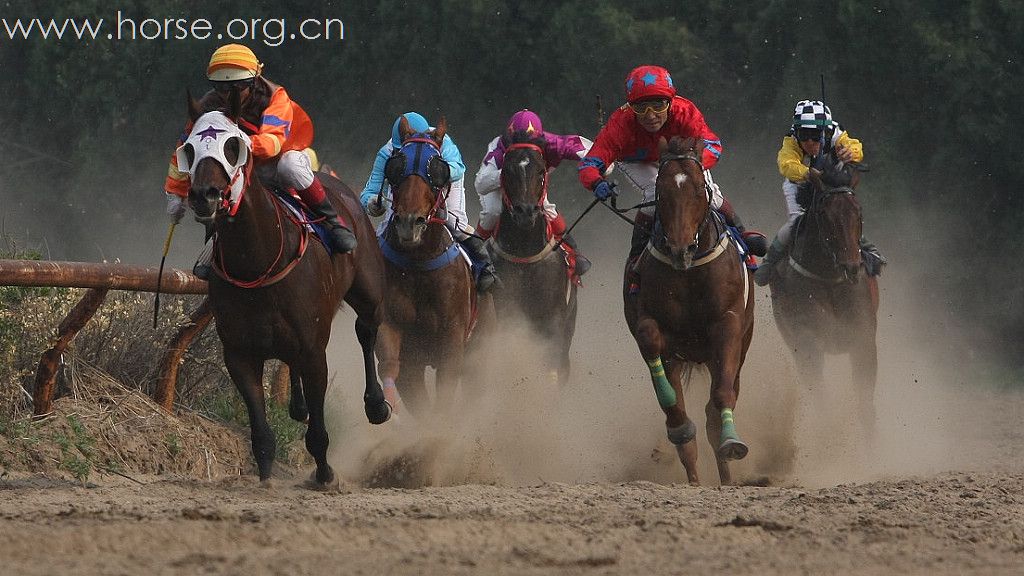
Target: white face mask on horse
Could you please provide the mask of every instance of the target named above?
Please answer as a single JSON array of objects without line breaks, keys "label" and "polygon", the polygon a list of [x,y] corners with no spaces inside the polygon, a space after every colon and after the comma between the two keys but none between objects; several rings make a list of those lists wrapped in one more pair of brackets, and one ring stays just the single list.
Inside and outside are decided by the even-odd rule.
[{"label": "white face mask on horse", "polygon": [[[251,139],[232,121],[225,114],[214,110],[203,115],[196,121],[190,134],[183,145],[178,148],[175,153],[179,170],[187,172],[191,179],[200,161],[206,158],[211,158],[217,161],[224,169],[229,181],[226,197],[223,206],[228,209],[229,215],[234,215],[239,207],[241,196],[246,186],[248,174],[245,169],[251,154]],[[234,139],[238,139],[238,155],[234,162],[229,161],[227,154],[227,147]]]}]

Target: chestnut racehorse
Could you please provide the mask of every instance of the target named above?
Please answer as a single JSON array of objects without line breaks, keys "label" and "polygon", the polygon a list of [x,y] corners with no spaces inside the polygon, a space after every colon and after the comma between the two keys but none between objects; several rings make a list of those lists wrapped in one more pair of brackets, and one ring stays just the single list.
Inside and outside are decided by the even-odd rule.
[{"label": "chestnut racehorse", "polygon": [[473,327],[476,290],[470,267],[438,212],[443,209],[450,184],[450,171],[440,153],[447,123],[443,117],[433,133],[414,134],[406,119],[402,117],[399,130],[402,144],[385,166],[385,174],[391,186],[392,215],[380,239],[387,276],[386,310],[377,346],[380,373],[386,390],[391,396],[395,388],[411,412],[424,414],[429,408],[425,374],[428,365],[436,368],[436,404],[444,409],[452,408],[455,390],[462,379],[467,342]]},{"label": "chestnut racehorse", "polygon": [[733,413],[739,391],[740,371],[752,337],[754,297],[752,279],[720,215],[711,208],[711,191],[707,188],[700,160],[704,145],[703,140],[673,138],[670,142],[660,141],[660,166],[656,183],[655,229],[648,245],[636,264],[640,290],[631,295],[628,280],[624,283],[625,318],[649,370],[658,401],[665,414],[669,440],[675,444],[690,484],[698,484],[696,427],[685,411],[681,376],[689,363],[706,364],[711,374],[711,392],[706,407],[706,433],[715,452],[721,484],[732,483],[727,461],[744,458],[749,450],[736,433]]},{"label": "chestnut racehorse", "polygon": [[359,243],[353,253],[331,255],[254,175],[250,138],[237,126],[240,106],[236,91],[227,114],[215,110],[202,114],[190,96],[189,111],[194,126],[186,143],[179,149],[179,165],[191,173],[190,204],[198,218],[212,223],[215,233],[213,271],[209,281],[209,301],[223,347],[225,365],[246,406],[250,422],[252,447],[261,481],[269,480],[277,443],[267,420],[263,382],[264,362],[277,358],[288,366],[292,377],[292,416],[304,420],[308,409],[308,426],[305,437],[306,447],[317,463],[313,480],[318,488],[334,484],[336,475],[327,461],[328,435],[325,425],[323,407],[328,380],[327,345],[334,315],[344,299],[357,314],[355,329],[362,351],[365,374],[364,410],[370,422],[378,424],[389,419],[391,412],[376,376],[373,352],[382,315],[383,263],[369,219],[361,209],[353,192],[337,179],[320,174],[332,205],[351,225]]}]

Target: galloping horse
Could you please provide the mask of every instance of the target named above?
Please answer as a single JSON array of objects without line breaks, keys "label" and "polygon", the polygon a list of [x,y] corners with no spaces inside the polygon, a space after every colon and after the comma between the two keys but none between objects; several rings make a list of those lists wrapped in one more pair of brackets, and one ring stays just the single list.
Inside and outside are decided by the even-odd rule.
[{"label": "galloping horse", "polygon": [[733,413],[739,391],[740,371],[752,337],[754,296],[752,280],[720,215],[711,209],[711,198],[700,161],[704,141],[674,137],[670,143],[660,142],[660,166],[656,183],[655,230],[645,252],[636,264],[640,280],[639,292],[630,295],[628,281],[624,283],[625,316],[628,325],[649,368],[659,404],[665,413],[669,440],[675,444],[690,483],[698,485],[696,435],[695,425],[685,412],[681,376],[688,363],[706,363],[711,375],[711,393],[706,408],[706,433],[715,452],[721,484],[732,483],[727,461],[745,457],[749,449],[736,434]]},{"label": "galloping horse", "polygon": [[770,285],[775,320],[787,344],[793,351],[798,371],[805,384],[813,386],[821,383],[825,353],[849,353],[861,422],[870,435],[874,428],[875,416],[873,399],[877,375],[877,351],[876,336],[879,301],[877,278],[865,273],[859,244],[863,225],[861,208],[853,191],[860,179],[857,166],[847,165],[840,170],[828,170],[824,173],[811,168],[807,186],[798,193],[798,200],[807,211],[794,227],[791,253],[786,261],[777,263]]},{"label": "galloping horse", "polygon": [[370,223],[352,191],[338,180],[320,175],[333,205],[352,225],[359,243],[354,253],[331,255],[252,173],[253,160],[249,138],[236,125],[240,107],[237,93],[232,94],[229,114],[213,111],[202,114],[196,102],[189,98],[189,112],[195,126],[185,144],[178,150],[179,166],[186,167],[191,175],[190,204],[198,218],[212,222],[215,233],[213,271],[209,281],[209,300],[223,347],[225,365],[248,410],[252,447],[261,481],[269,480],[277,443],[267,421],[262,378],[265,360],[276,358],[288,365],[292,377],[291,415],[301,421],[308,415],[306,446],[316,463],[315,485],[326,488],[336,481],[326,456],[329,440],[324,421],[323,406],[327,385],[328,365],[325,351],[333,318],[343,299],[351,305],[357,315],[355,330],[362,349],[365,373],[364,409],[370,422],[378,424],[389,419],[391,412],[376,377],[373,351],[382,314],[383,262]]},{"label": "galloping horse", "polygon": [[400,124],[401,148],[388,162],[384,169],[392,191],[392,216],[380,238],[387,278],[385,315],[377,345],[379,368],[385,389],[391,395],[396,388],[412,412],[428,409],[425,369],[428,365],[436,368],[436,400],[438,405],[450,408],[463,371],[465,346],[473,328],[476,290],[470,267],[451,234],[437,214],[444,206],[450,175],[447,165],[439,153],[446,130],[446,122],[443,117],[432,134],[414,134],[404,116]]},{"label": "galloping horse", "polygon": [[557,239],[552,236],[542,209],[548,189],[548,172],[542,149],[544,140],[532,141],[524,134],[517,134],[505,153],[501,177],[503,204],[498,227],[489,244],[495,266],[503,280],[504,288],[494,296],[497,316],[504,320],[520,315],[526,318],[533,330],[541,336],[546,347],[545,364],[554,379],[563,384],[567,381],[570,370],[569,352],[575,331],[577,308],[577,284],[571,276],[564,251],[556,249]]}]

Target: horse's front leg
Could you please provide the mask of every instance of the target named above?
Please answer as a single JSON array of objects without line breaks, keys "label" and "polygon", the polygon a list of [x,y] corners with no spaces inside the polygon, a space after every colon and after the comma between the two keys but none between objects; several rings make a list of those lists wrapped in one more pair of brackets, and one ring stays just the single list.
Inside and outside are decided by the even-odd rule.
[{"label": "horse's front leg", "polygon": [[736,407],[739,390],[739,373],[744,354],[743,345],[744,340],[739,324],[739,317],[730,313],[719,323],[709,329],[713,352],[709,367],[711,374],[711,391],[706,411],[706,426],[709,441],[715,452],[722,484],[732,483],[726,462],[744,458],[749,450],[748,446],[740,439],[736,429],[733,411]]},{"label": "horse's front leg", "polygon": [[380,325],[376,338],[376,342],[374,347],[379,364],[378,368],[383,388],[382,392],[386,401],[390,405],[392,410],[396,410],[401,399],[397,389],[397,382],[401,372],[401,351],[403,335],[393,324],[385,323]]},{"label": "horse's front leg", "polygon": [[[436,364],[436,374],[435,389],[436,393],[435,404],[438,413],[442,415],[450,415],[455,406],[455,394],[462,379],[465,360],[465,330],[460,326],[450,331],[441,347],[442,352],[440,360]],[[466,383],[475,388],[480,387],[480,382]]]},{"label": "horse's front leg", "polygon": [[873,331],[868,335],[864,336],[854,343],[850,353],[850,358],[853,374],[853,384],[858,404],[858,417],[859,423],[864,433],[864,440],[870,443],[874,441],[876,423],[876,414],[874,397],[877,380],[878,363],[877,356],[877,345]]},{"label": "horse's front leg", "polygon": [[308,350],[303,353],[300,368],[304,394],[309,414],[309,421],[305,436],[306,449],[313,457],[316,463],[315,482],[320,487],[327,487],[334,483],[335,475],[327,460],[327,452],[329,441],[324,414],[324,404],[328,378],[328,366],[325,352],[321,350]]},{"label": "horse's front leg", "polygon": [[696,426],[686,413],[680,378],[683,363],[672,362],[666,367],[662,360],[662,354],[665,349],[665,338],[657,322],[650,317],[640,319],[635,328],[634,335],[642,356],[647,363],[657,399],[666,416],[665,422],[668,438],[676,447],[679,458],[686,472],[689,484],[699,485],[697,466]]},{"label": "horse's front leg", "polygon": [[[389,420],[394,406],[385,399],[385,394],[378,380],[374,355],[378,334],[378,326],[365,321],[360,317],[356,318],[355,329],[358,341],[361,347],[364,363],[365,386],[364,391],[364,410],[369,422],[373,424],[381,424]],[[390,385],[394,388],[394,379]]]},{"label": "horse's front leg", "polygon": [[250,426],[252,451],[257,465],[261,482],[269,481],[276,452],[276,441],[267,419],[264,392],[262,381],[264,366],[264,360],[242,353],[224,349],[224,361],[231,378],[242,398],[247,410]]}]

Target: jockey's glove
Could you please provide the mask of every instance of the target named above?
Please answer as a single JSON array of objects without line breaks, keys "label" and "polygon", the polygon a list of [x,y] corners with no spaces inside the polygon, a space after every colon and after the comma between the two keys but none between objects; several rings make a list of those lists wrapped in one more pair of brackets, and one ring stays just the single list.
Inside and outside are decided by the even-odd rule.
[{"label": "jockey's glove", "polygon": [[379,217],[383,215],[385,211],[383,199],[380,195],[372,197],[367,203],[366,210],[369,215],[373,217]]},{"label": "jockey's glove", "polygon": [[594,196],[599,200],[603,201],[618,194],[615,191],[615,184],[606,180],[600,180],[593,189]]},{"label": "jockey's glove", "polygon": [[170,219],[172,224],[178,224],[182,219],[187,211],[187,207],[183,198],[174,194],[167,193],[167,203],[166,212]]}]

